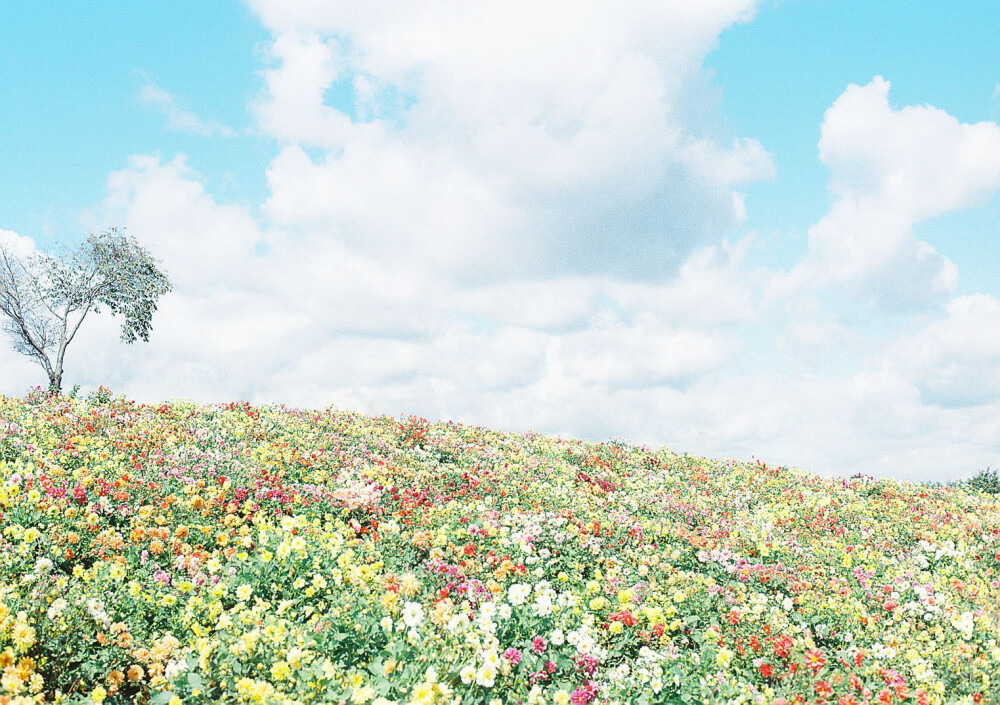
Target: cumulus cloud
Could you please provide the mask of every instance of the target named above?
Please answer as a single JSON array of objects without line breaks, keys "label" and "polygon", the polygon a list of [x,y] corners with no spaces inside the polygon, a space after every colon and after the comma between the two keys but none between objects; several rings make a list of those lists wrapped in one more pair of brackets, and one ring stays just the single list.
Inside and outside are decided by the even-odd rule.
[{"label": "cumulus cloud", "polygon": [[986,405],[996,405],[1000,397],[1000,301],[984,294],[957,297],[948,304],[946,317],[934,322],[918,334],[901,340],[896,346],[895,357],[901,367],[914,382],[925,402],[945,408],[955,409]]},{"label": "cumulus cloud", "polygon": [[803,262],[776,286],[782,292],[831,283],[852,288],[858,297],[888,308],[923,306],[938,302],[955,288],[958,271],[946,256],[914,238],[913,228],[917,223],[948,212],[985,203],[1000,186],[1000,126],[990,122],[967,124],[932,106],[908,106],[896,110],[889,102],[889,82],[878,76],[865,86],[850,85],[825,114],[818,156],[830,171],[830,190],[835,199],[829,213],[809,230],[808,252]]},{"label": "cumulus cloud", "polygon": [[[262,2],[251,3],[276,36],[269,49],[273,66],[264,72],[266,89],[254,107],[260,128],[287,145],[267,172],[272,194],[264,212],[282,228],[322,227],[349,246],[427,266],[469,280],[607,273],[626,278],[659,278],[674,271],[692,251],[735,229],[746,215],[737,185],[774,176],[770,157],[755,139],[709,138],[683,120],[683,101],[698,100],[691,92],[704,84],[701,61],[726,26],[751,17],[753,2],[674,3],[634,3],[629,5],[508,3],[501,7],[452,3],[425,5],[388,2],[360,13],[348,3]],[[326,99],[330,90],[350,96],[350,106]]]}]

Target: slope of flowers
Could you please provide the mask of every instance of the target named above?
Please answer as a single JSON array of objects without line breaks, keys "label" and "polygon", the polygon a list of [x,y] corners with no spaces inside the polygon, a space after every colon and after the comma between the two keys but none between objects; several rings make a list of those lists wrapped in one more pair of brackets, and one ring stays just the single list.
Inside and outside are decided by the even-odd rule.
[{"label": "slope of flowers", "polygon": [[185,403],[141,406],[100,391],[85,401],[37,394],[0,400],[0,702],[213,703],[675,703],[999,703],[1000,505],[989,495],[887,481],[821,479],[796,470],[654,452],[617,442],[593,444],[465,426],[241,404],[202,406]]}]

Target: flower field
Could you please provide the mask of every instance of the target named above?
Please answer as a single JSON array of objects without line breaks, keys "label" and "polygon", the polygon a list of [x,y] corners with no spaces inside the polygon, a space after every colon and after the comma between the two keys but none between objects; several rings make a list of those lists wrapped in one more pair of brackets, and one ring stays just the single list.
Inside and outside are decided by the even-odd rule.
[{"label": "flower field", "polygon": [[373,418],[341,410],[305,411],[273,406],[133,403],[101,391],[83,400],[37,394],[0,400],[0,702],[132,703],[529,703],[1000,703],[1000,509],[996,496],[885,480],[820,478],[798,470],[652,451],[617,442],[594,444],[416,419]]}]

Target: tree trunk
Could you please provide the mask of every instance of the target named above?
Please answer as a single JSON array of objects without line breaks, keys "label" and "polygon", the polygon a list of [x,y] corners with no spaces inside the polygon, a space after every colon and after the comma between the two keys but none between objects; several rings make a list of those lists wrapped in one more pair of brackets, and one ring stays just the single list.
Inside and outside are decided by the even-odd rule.
[{"label": "tree trunk", "polygon": [[62,371],[58,370],[49,374],[50,379],[49,392],[53,394],[57,394],[61,393]]}]

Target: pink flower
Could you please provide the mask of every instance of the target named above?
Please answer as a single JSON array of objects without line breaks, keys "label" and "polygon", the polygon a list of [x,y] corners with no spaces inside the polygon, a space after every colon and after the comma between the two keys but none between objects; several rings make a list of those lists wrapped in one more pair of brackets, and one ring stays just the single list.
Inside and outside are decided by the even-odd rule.
[{"label": "pink flower", "polygon": [[570,699],[573,705],[584,705],[590,702],[596,698],[598,689],[595,685],[587,681],[573,692]]},{"label": "pink flower", "polygon": [[503,653],[503,657],[513,666],[517,666],[521,662],[522,658],[522,654],[518,649],[514,648],[509,648]]},{"label": "pink flower", "polygon": [[592,676],[598,665],[598,661],[596,657],[588,654],[583,654],[576,658],[576,662],[577,668],[585,674],[588,678]]},{"label": "pink flower", "polygon": [[536,654],[540,654],[544,652],[547,647],[547,643],[545,639],[541,636],[535,636],[532,641],[532,649]]}]

